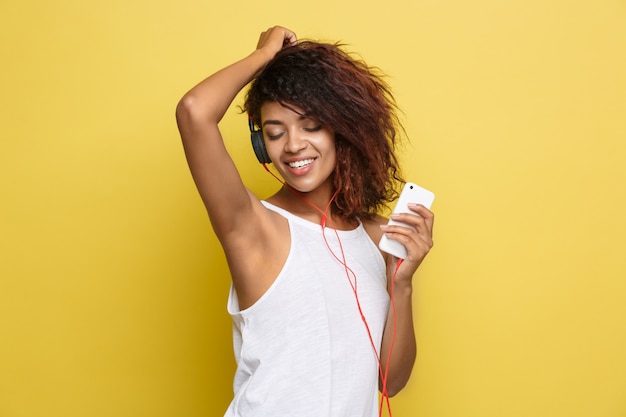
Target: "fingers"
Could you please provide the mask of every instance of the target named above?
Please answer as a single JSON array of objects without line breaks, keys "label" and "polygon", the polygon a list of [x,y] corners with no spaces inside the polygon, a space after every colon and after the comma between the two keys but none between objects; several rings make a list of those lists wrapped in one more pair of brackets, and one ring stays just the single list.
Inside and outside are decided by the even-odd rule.
[{"label": "fingers", "polygon": [[[421,204],[409,203],[409,208],[416,213],[422,218],[423,218],[426,225],[432,235],[432,231],[434,223],[434,213]],[[404,220],[399,220],[402,221]]]},{"label": "fingers", "polygon": [[398,233],[407,235],[411,235],[412,227],[423,240],[427,241],[432,241],[432,236],[434,221],[434,215],[432,212],[422,205],[416,204],[409,204],[409,208],[417,214],[410,214],[406,213],[394,214],[391,217],[394,221],[402,223],[411,227],[400,226],[391,226],[384,232],[393,233]]},{"label": "fingers", "polygon": [[288,46],[295,45],[297,42],[297,38],[296,34],[292,31],[288,29],[284,28],[280,28],[283,30],[283,46]]},{"label": "fingers", "polygon": [[294,32],[286,28],[279,26],[274,26],[261,33],[257,45],[257,49],[260,49],[264,47],[270,47],[275,53],[284,47],[294,45],[297,43],[297,37]]},{"label": "fingers", "polygon": [[434,214],[424,206],[415,204],[409,204],[409,208],[416,214],[396,214],[392,215],[392,220],[406,224],[404,225],[387,225],[381,226],[384,233],[390,238],[396,240],[401,243],[407,248],[408,258],[419,264],[433,246],[433,236]]},{"label": "fingers", "polygon": [[387,237],[396,240],[401,243],[407,248],[407,252],[411,253],[411,247],[419,248],[418,252],[425,254],[433,247],[434,244],[431,233],[424,228],[415,229],[402,226],[383,226],[382,228]]}]

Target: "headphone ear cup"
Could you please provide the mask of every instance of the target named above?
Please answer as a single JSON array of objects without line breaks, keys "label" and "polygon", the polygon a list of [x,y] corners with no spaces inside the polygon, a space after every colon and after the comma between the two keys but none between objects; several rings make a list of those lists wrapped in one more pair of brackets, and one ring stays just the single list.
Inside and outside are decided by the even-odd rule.
[{"label": "headphone ear cup", "polygon": [[267,164],[272,162],[267,152],[264,141],[263,134],[262,130],[253,130],[251,133],[251,140],[254,152],[258,160],[262,164]]}]

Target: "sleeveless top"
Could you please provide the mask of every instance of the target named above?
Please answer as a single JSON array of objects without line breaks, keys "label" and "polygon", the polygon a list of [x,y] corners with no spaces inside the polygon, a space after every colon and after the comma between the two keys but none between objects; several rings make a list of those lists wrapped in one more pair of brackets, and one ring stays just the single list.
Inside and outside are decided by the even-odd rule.
[{"label": "sleeveless top", "polygon": [[[255,304],[244,310],[240,310],[236,293],[231,285],[227,309],[233,319],[233,343],[237,368],[234,379],[234,397],[224,417],[377,417],[378,381],[378,355],[389,305],[385,264],[382,255],[361,224],[352,231],[336,231],[327,226],[325,233],[330,248],[341,260],[342,246],[348,268],[355,273],[348,278],[345,267],[335,258],[325,243],[320,225],[303,219],[265,201],[263,205],[288,219],[291,239],[290,251],[282,269],[273,283]],[[352,286],[356,286],[359,301],[376,349],[375,353],[366,327],[360,315]]]}]

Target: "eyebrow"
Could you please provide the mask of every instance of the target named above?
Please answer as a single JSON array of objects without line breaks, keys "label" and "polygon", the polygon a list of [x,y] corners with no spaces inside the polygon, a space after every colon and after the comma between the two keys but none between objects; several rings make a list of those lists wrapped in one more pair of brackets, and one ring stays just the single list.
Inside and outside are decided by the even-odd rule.
[{"label": "eyebrow", "polygon": [[[282,121],[278,120],[269,119],[262,122],[262,127],[263,127],[267,125],[282,125],[284,124]],[[300,121],[310,118],[306,115],[300,115],[298,119]]]},{"label": "eyebrow", "polygon": [[271,125],[281,125],[284,123],[278,120],[265,120],[264,122],[263,120],[262,126]]}]

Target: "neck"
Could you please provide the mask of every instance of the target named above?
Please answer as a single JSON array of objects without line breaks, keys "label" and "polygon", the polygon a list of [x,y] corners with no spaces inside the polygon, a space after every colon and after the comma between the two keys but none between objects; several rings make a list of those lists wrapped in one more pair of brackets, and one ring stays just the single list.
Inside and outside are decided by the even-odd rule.
[{"label": "neck", "polygon": [[268,201],[301,217],[317,222],[319,221],[323,227],[328,223],[334,228],[347,230],[354,227],[355,222],[338,217],[333,216],[332,211],[332,203],[338,194],[339,189],[332,191],[332,182],[329,180],[321,186],[310,192],[300,192],[289,185],[279,178],[264,164],[263,168],[283,185],[278,192],[268,199]]},{"label": "neck", "polygon": [[327,190],[320,188],[313,191],[304,193],[297,190],[286,184],[284,184],[282,188],[278,193],[280,195],[286,200],[290,200],[292,207],[297,208],[301,212],[316,212],[321,215],[330,216],[332,202],[335,198],[337,194],[337,190],[333,195],[330,189]]}]

